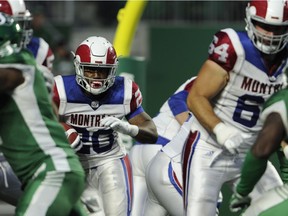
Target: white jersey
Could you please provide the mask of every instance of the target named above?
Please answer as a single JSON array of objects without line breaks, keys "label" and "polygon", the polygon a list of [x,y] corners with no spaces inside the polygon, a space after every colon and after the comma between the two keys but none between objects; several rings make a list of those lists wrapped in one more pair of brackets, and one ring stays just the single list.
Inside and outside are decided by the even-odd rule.
[{"label": "white jersey", "polygon": [[[259,51],[254,46],[248,37],[246,32],[236,32],[232,29],[224,29],[214,35],[214,39],[210,46],[209,54],[209,59],[214,61],[228,71],[230,80],[221,93],[212,101],[212,105],[217,116],[228,125],[236,128],[250,137],[249,141],[249,145],[252,145],[259,131],[262,127],[262,123],[259,119],[260,112],[265,101],[274,93],[280,90],[286,86],[286,78],[284,72],[287,66],[287,55],[283,56],[283,59],[274,60],[281,62],[277,69],[273,71],[273,74],[269,71],[261,59]],[[193,128],[200,131],[202,140],[213,145],[218,146],[215,136],[207,132],[207,130],[202,127],[200,123],[196,120]]]},{"label": "white jersey", "polygon": [[125,148],[118,143],[118,133],[109,128],[106,128],[100,125],[100,121],[107,116],[113,116],[121,119],[125,117],[127,120],[144,111],[141,105],[142,101],[142,95],[136,83],[124,77],[116,77],[115,82],[112,87],[102,94],[98,96],[88,97],[77,83],[74,75],[70,76],[56,76],[55,78],[54,97],[53,98],[59,109],[59,115],[64,117],[66,123],[74,127],[80,136],[83,146],[77,153],[84,168],[91,168],[102,164],[108,160],[125,157],[126,153]]},{"label": "white jersey", "polygon": [[[136,216],[140,215],[143,210],[143,203],[145,202],[148,192],[146,185],[145,175],[148,165],[152,159],[162,147],[166,145],[177,134],[181,127],[177,120],[176,121],[175,116],[183,112],[189,111],[186,102],[187,96],[195,78],[195,77],[189,79],[178,88],[173,94],[162,106],[159,113],[153,120],[156,126],[158,134],[158,139],[156,144],[138,144],[133,146],[130,152],[130,156],[133,168],[133,177],[134,191],[137,196],[134,196],[132,212],[131,215]],[[182,199],[177,193],[176,195],[178,200]],[[183,147],[184,142],[178,144]],[[178,153],[180,147],[175,150]],[[154,214],[158,214],[157,210]],[[172,186],[171,188],[173,191],[174,189]],[[160,163],[157,165],[162,166]],[[176,190],[179,188],[178,186]],[[180,174],[181,177],[181,171]]]},{"label": "white jersey", "polygon": [[55,57],[48,43],[42,38],[36,37],[32,37],[32,38],[28,45],[27,44],[27,49],[31,51],[35,59],[37,64],[45,66],[51,71],[52,71],[53,63]]},{"label": "white jersey", "polygon": [[[182,164],[183,170],[183,195],[185,215],[199,215],[214,216],[216,211],[215,203],[217,202],[218,195],[224,183],[229,182],[230,187],[236,183],[240,176],[244,158],[248,150],[254,143],[259,131],[262,127],[263,123],[259,118],[261,112],[265,101],[275,92],[279,91],[286,86],[286,79],[284,73],[287,66],[287,50],[277,54],[277,58],[274,59],[274,68],[270,64],[271,71],[266,66],[260,52],[253,44],[246,32],[237,32],[231,29],[225,29],[216,33],[212,42],[209,48],[209,59],[225,69],[229,75],[229,80],[227,84],[224,88],[211,102],[214,111],[221,120],[230,127],[233,127],[246,136],[238,149],[239,154],[231,154],[222,146],[217,143],[214,134],[208,132],[196,119],[192,125],[193,129],[199,131],[199,136],[189,137],[189,142],[186,143],[183,150]],[[267,191],[274,187],[282,185],[282,181],[275,168],[271,163],[268,163],[265,173],[258,182],[251,194],[252,202],[258,198],[265,191]],[[198,101],[192,101],[193,104]]]},{"label": "white jersey", "polygon": [[152,118],[157,128],[158,136],[157,144],[165,145],[167,143],[177,134],[180,129],[181,126],[175,118],[176,115],[183,112],[188,111],[186,101],[188,94],[189,91],[192,85],[194,80],[197,77],[193,77],[189,79],[178,88],[174,93],[162,106],[159,113],[156,117]]}]

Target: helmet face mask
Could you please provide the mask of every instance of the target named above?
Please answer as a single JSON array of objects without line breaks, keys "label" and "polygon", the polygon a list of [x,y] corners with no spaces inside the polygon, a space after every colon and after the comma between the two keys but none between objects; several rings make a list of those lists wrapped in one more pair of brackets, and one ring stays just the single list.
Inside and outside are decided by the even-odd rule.
[{"label": "helmet face mask", "polygon": [[22,44],[25,48],[28,45],[31,40],[33,35],[32,22],[32,18],[31,14],[26,8],[24,0],[0,0],[0,11],[9,15],[16,21],[17,21],[22,29],[23,34],[22,35]]},{"label": "helmet face mask", "polygon": [[114,84],[118,62],[116,52],[111,43],[104,38],[100,37],[93,36],[88,38],[81,43],[77,49],[74,58],[74,64],[76,72],[76,80],[78,84],[86,91],[94,95],[100,94],[106,91]]},{"label": "helmet face mask", "polygon": [[6,56],[10,55],[15,52],[19,52],[22,46],[21,47],[22,34],[22,30],[20,26],[17,22],[15,22],[13,18],[4,13],[0,13],[0,57]]},{"label": "helmet face mask", "polygon": [[[15,21],[17,21],[23,30],[23,37],[22,42],[24,47],[26,47],[29,43],[31,40],[33,36],[32,22],[32,18],[33,19],[31,15],[27,16],[21,17],[13,17]],[[28,14],[30,14],[29,11]]]},{"label": "helmet face mask", "polygon": [[[288,26],[276,26],[266,27],[261,23],[254,22],[257,24],[252,26],[254,37],[255,42],[258,49],[267,54],[273,54],[283,49],[286,44],[287,44],[288,37],[287,29],[288,31]],[[273,32],[273,34],[267,34],[263,33],[263,30],[269,32]],[[260,27],[262,31],[257,29]],[[259,26],[258,28],[254,26]]]},{"label": "helmet face mask", "polygon": [[246,30],[250,39],[253,43],[255,47],[265,54],[275,54],[281,51],[286,45],[288,41],[288,7],[286,1],[272,0],[267,0],[265,1],[251,1],[246,8]]},{"label": "helmet face mask", "polygon": [[80,70],[77,71],[81,71],[80,74],[76,74],[77,76],[77,83],[88,92],[95,95],[100,94],[104,92],[113,85],[115,80],[116,68],[118,66],[105,66],[95,67],[94,65],[90,65],[80,64],[80,66],[79,64]]}]

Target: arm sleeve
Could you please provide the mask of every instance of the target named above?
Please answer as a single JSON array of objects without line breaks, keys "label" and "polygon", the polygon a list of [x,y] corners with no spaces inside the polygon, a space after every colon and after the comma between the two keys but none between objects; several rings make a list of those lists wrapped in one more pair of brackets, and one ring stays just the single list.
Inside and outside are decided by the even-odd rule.
[{"label": "arm sleeve", "polygon": [[142,106],[142,100],[143,100],[141,91],[137,84],[133,81],[132,84],[132,97],[130,103],[130,113],[129,113],[125,116],[127,120],[128,120],[141,113],[145,111],[144,110]]},{"label": "arm sleeve", "polygon": [[267,165],[267,159],[260,159],[255,157],[250,150],[247,154],[242,168],[241,177],[239,184],[237,186],[236,190],[240,195],[245,196],[246,196],[251,192],[258,181],[264,173],[266,169]]},{"label": "arm sleeve", "polygon": [[231,71],[235,66],[237,58],[237,54],[232,41],[231,38],[233,34],[233,37],[238,38],[237,34],[231,29],[227,29],[218,32],[214,35],[213,40],[210,45],[209,48],[209,59],[215,62],[227,71]]},{"label": "arm sleeve", "polygon": [[53,90],[53,95],[52,99],[55,104],[57,107],[58,109],[60,105],[60,99],[58,91],[56,84],[57,83],[54,83]]},{"label": "arm sleeve", "polygon": [[186,101],[188,94],[188,92],[186,91],[181,91],[171,96],[168,101],[169,106],[174,116],[175,116],[183,112],[188,111],[188,107],[187,106]]},{"label": "arm sleeve", "polygon": [[279,164],[280,174],[282,180],[286,185],[288,182],[288,161],[285,156],[281,148],[277,151],[277,155],[279,160]]}]

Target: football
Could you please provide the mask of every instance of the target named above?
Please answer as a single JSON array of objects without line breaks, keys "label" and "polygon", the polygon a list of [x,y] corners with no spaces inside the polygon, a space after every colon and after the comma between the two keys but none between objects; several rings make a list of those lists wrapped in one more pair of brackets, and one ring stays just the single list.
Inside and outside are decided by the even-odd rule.
[{"label": "football", "polygon": [[66,136],[72,148],[76,151],[77,151],[82,147],[79,134],[77,132],[73,127],[63,122],[61,122],[62,125],[65,131]]}]

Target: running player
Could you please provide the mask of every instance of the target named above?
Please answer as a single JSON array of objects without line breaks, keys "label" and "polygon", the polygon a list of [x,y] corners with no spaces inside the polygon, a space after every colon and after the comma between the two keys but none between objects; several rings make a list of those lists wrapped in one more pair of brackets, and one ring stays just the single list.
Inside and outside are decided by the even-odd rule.
[{"label": "running player", "polygon": [[[1,100],[0,111],[0,132],[1,142],[0,149],[9,163],[22,184],[23,189],[23,193],[16,207],[16,216],[24,215],[35,216],[44,215],[49,216],[86,215],[85,211],[80,202],[80,197],[84,188],[84,172],[78,159],[65,136],[64,130],[57,120],[52,108],[50,98],[42,74],[38,69],[34,58],[30,52],[20,46],[22,38],[22,31],[20,25],[14,21],[11,17],[4,13],[0,13],[0,33],[1,37],[0,46],[0,96]],[[58,210],[61,205],[61,211]]]},{"label": "running player", "polygon": [[[53,83],[54,82],[53,78],[52,69],[53,64],[54,56],[51,49],[45,40],[37,37],[33,37],[33,30],[31,26],[32,17],[30,13],[26,8],[24,0],[0,0],[0,11],[13,17],[13,19],[19,23],[23,30],[23,35],[21,45],[29,49],[33,54],[35,58],[37,64],[45,78],[45,83],[47,88],[49,92],[51,92]],[[22,193],[21,184],[8,163],[2,153],[0,151],[0,199],[12,205],[16,205]]]},{"label": "running player", "polygon": [[[132,194],[133,190],[132,179],[132,173],[130,161],[124,147],[119,145],[117,138],[118,132],[129,135],[140,142],[151,143],[155,143],[157,139],[157,131],[155,125],[150,117],[143,109],[141,105],[142,101],[141,91],[136,83],[126,78],[115,75],[118,64],[116,52],[111,43],[102,37],[92,36],[84,40],[78,47],[75,54],[74,63],[76,71],[76,75],[55,77],[54,102],[58,105],[60,118],[70,125],[74,127],[80,135],[83,146],[77,153],[84,168],[87,174],[86,188],[82,199],[91,213],[98,215],[130,215],[132,203]],[[128,121],[121,121],[125,117]]]}]

